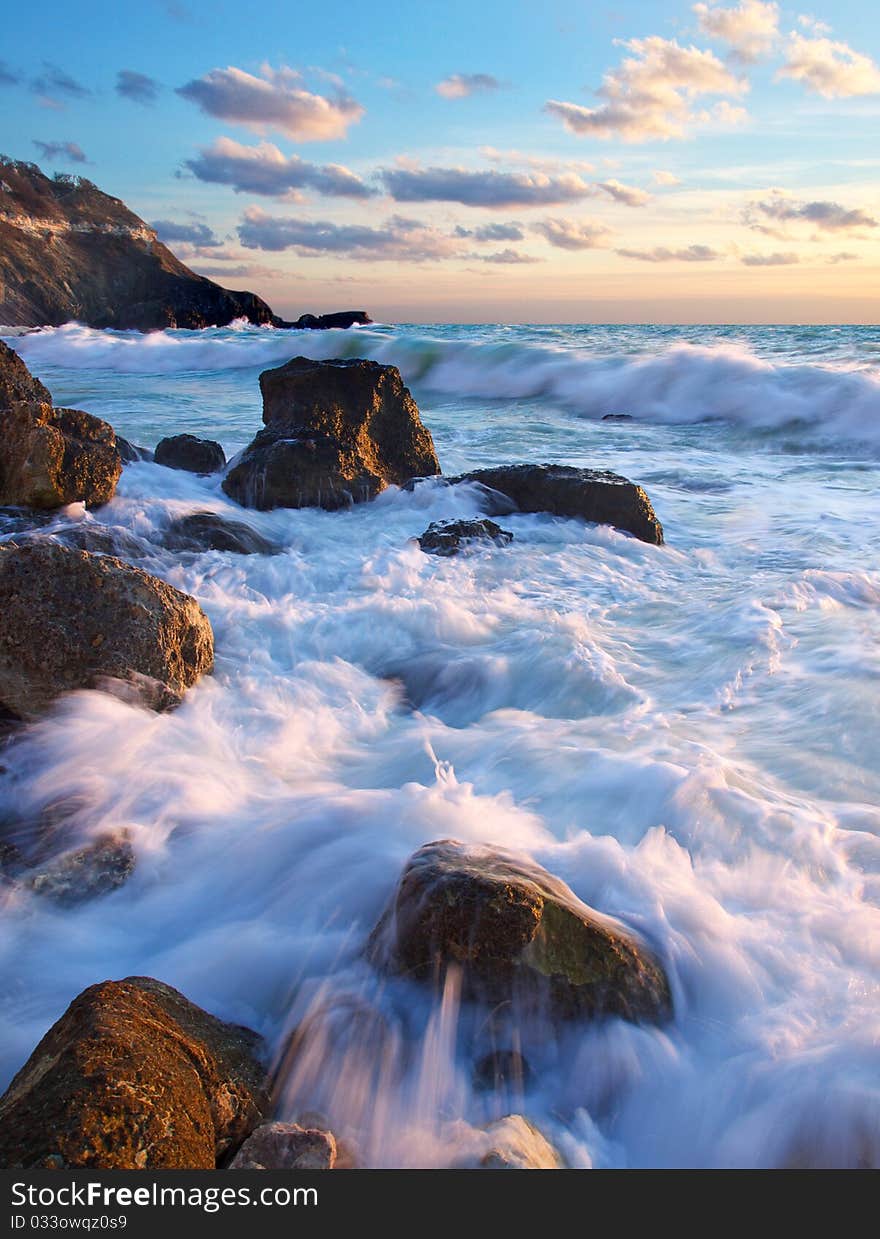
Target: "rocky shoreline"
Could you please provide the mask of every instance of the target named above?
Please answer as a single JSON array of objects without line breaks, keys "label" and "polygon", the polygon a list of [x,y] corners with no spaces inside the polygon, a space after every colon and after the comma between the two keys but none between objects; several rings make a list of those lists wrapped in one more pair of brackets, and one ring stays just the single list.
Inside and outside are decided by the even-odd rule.
[{"label": "rocky shoreline", "polygon": [[[106,530],[89,538],[45,520],[74,501],[96,508],[111,501],[124,465],[147,455],[90,414],[53,407],[51,396],[10,347],[0,344],[0,499],[13,531],[0,545],[0,712],[6,744],[70,690],[100,688],[154,710],[172,709],[213,665],[215,636],[197,600],[125,560],[139,549],[132,534],[127,549]],[[295,1123],[277,1121],[269,1050],[251,1030],[220,1022],[156,978],[100,981],[78,996],[41,1041],[0,1100],[0,1163],[6,1166],[136,1168],[343,1168],[357,1164],[357,1154],[321,1115],[297,1115]],[[662,528],[642,487],[614,474],[553,464],[519,464],[444,479],[429,430],[396,368],[362,360],[316,362],[299,357],[260,375],[264,426],[231,467],[220,444],[181,434],[164,439],[155,450],[155,464],[204,474],[223,473],[222,490],[244,508],[317,506],[331,511],[371,501],[390,486],[460,486],[478,499],[487,519],[435,522],[417,542],[427,555],[507,553],[513,535],[488,518],[528,511],[610,525],[653,546],[663,544]],[[618,1019],[661,1025],[673,1016],[673,995],[663,963],[636,931],[583,904],[562,881],[516,853],[441,839],[421,846],[404,866],[387,908],[362,944],[362,957],[375,974],[441,992],[451,972],[458,976],[463,1001],[481,1010],[511,1012],[508,1022]],[[68,835],[64,811],[28,830],[13,819],[0,820],[0,880],[67,906],[100,897],[126,883],[136,862],[127,839],[109,835],[83,847]],[[199,511],[175,518],[162,534],[162,546],[180,555],[212,549],[241,554],[276,554],[281,549],[241,522]],[[474,1167],[557,1168],[565,1161],[527,1117],[513,1112],[486,1125]],[[480,1087],[496,1091],[513,1074],[524,1080],[532,1071],[512,1039],[473,1065]],[[281,1058],[295,1057],[305,1035],[295,1029]]]}]

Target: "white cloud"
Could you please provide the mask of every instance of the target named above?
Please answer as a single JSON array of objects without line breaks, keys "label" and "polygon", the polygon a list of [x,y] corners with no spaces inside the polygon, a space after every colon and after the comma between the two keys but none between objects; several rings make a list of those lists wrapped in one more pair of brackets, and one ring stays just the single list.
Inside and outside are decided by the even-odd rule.
[{"label": "white cloud", "polygon": [[775,252],[767,254],[759,254],[755,253],[743,255],[740,260],[742,264],[751,267],[770,267],[792,265],[799,263],[798,253],[790,252]]},{"label": "white cloud", "polygon": [[220,137],[211,147],[202,149],[197,157],[186,161],[186,165],[198,179],[205,182],[229,185],[238,193],[253,193],[266,196],[297,198],[301,189],[310,189],[322,195],[364,199],[377,193],[346,167],[337,164],[321,165],[310,163],[295,155],[286,158],[278,147],[264,141],[255,146],[244,145],[226,137]]},{"label": "white cloud", "polygon": [[438,201],[459,203],[466,206],[506,208],[528,206],[547,206],[580,200],[592,194],[594,188],[575,173],[554,176],[533,172],[504,172],[493,169],[477,171],[460,168],[399,166],[379,172],[389,194],[398,202]]},{"label": "white cloud", "polygon": [[548,243],[557,248],[574,251],[606,247],[612,230],[603,224],[591,222],[578,222],[557,218],[550,218],[533,225],[533,230],[543,236]]},{"label": "white cloud", "polygon": [[662,186],[674,186],[681,183],[679,178],[669,171],[659,170],[654,170],[653,175],[655,183]]},{"label": "white cloud", "polygon": [[598,184],[597,188],[603,191],[616,201],[630,207],[638,207],[643,206],[651,200],[651,196],[647,191],[634,187],[628,186],[613,178],[612,178],[604,182]]},{"label": "white cloud", "polygon": [[310,92],[303,88],[300,74],[289,68],[264,66],[260,78],[231,65],[225,69],[217,69],[178,88],[177,93],[196,104],[208,115],[247,126],[259,132],[277,130],[298,141],[325,140],[345,137],[349,125],[361,120],[365,109],[353,99],[341,92],[332,98]]},{"label": "white cloud", "polygon": [[501,84],[494,76],[482,73],[472,74],[453,73],[444,79],[436,85],[435,89],[438,94],[447,99],[456,99],[468,97],[474,94],[490,92],[500,89]]},{"label": "white cloud", "polygon": [[697,16],[701,30],[708,36],[728,44],[734,57],[745,63],[751,63],[770,53],[778,36],[779,11],[776,2],[764,3],[760,0],[744,0],[737,6],[728,8],[700,3],[694,5],[693,10]]},{"label": "white cloud", "polygon": [[857,52],[845,43],[822,37],[810,38],[793,31],[789,36],[785,63],[776,75],[777,79],[788,78],[802,82],[807,89],[826,98],[841,98],[880,93],[880,69],[870,57]]},{"label": "white cloud", "polygon": [[618,68],[607,74],[598,93],[606,101],[597,108],[588,108],[574,103],[549,100],[544,109],[561,119],[568,129],[577,134],[606,139],[617,137],[633,142],[684,137],[689,127],[712,118],[710,113],[694,114],[692,102],[701,95],[726,94],[740,95],[748,90],[748,82],[735,76],[711,51],[681,46],[675,41],[653,36],[624,42],[623,46],[633,53]]},{"label": "white cloud", "polygon": [[705,245],[695,244],[685,248],[673,249],[659,246],[650,250],[618,249],[614,252],[618,255],[640,261],[655,263],[678,262],[706,262],[715,261],[721,258],[722,254]]}]

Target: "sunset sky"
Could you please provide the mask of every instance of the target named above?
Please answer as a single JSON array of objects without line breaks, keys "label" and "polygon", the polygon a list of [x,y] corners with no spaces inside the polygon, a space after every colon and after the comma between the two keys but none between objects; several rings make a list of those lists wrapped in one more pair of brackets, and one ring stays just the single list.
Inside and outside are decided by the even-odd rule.
[{"label": "sunset sky", "polygon": [[213,3],[71,4],[51,1],[20,9],[0,70],[0,150],[45,169],[84,174],[150,221],[183,261],[229,287],[254,289],[283,314],[353,307],[396,321],[875,322],[880,269],[880,18],[871,0],[841,0],[814,10],[752,0],[731,4],[636,0],[613,5],[582,0],[348,3],[320,5]]}]

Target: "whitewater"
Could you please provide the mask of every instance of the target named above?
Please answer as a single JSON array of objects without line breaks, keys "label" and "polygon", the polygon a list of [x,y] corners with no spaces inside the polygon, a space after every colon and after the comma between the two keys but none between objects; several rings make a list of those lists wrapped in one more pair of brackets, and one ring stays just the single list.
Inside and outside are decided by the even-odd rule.
[{"label": "whitewater", "polygon": [[[136,871],[116,893],[63,909],[20,887],[0,888],[0,1084],[3,1088],[77,992],[96,981],[139,973],[169,982],[206,1010],[261,1031],[279,1060],[278,1118],[321,1112],[364,1166],[451,1166],[479,1152],[486,1122],[513,1111],[534,1121],[572,1167],[864,1166],[880,1164],[880,330],[863,327],[383,326],[312,334],[238,325],[204,332],[105,333],[75,325],[6,337],[61,404],[101,415],[129,440],[147,447],[183,431],[219,440],[232,458],[260,427],[259,371],[294,357],[367,357],[397,365],[416,398],[446,474],[517,460],[610,468],[645,486],[665,530],[666,546],[649,546],[615,530],[539,514],[504,517],[515,541],[445,560],[422,554],[414,540],[433,521],[481,514],[476,488],[426,483],[344,511],[243,511],[224,496],[219,482],[139,462],[126,467],[113,502],[92,512],[74,504],[48,523],[93,522],[142,540],[137,564],[197,598],[214,626],[217,665],[172,713],[157,715],[98,691],[72,694],[0,754],[0,812],[33,821],[60,812],[78,840],[124,829],[134,843]],[[521,1046],[532,1073],[526,1088],[488,1095],[474,1087],[473,1064],[489,1048],[486,1028],[460,1008],[453,983],[436,1003],[408,982],[380,980],[362,957],[365,942],[412,851],[446,836],[524,852],[568,883],[583,901],[639,930],[661,957],[671,981],[676,1017],[662,1029],[611,1021],[571,1024]],[[152,540],[174,517],[206,509],[246,522],[283,549],[273,556],[169,552]],[[299,1053],[284,1056],[295,1028]]]}]

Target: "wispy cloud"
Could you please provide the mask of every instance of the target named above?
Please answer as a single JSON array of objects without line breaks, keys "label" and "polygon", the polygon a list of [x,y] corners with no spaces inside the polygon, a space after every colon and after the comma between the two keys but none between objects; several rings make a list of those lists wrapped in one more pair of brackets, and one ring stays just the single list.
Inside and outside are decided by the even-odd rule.
[{"label": "wispy cloud", "polygon": [[752,253],[743,255],[740,260],[742,264],[751,267],[772,267],[792,265],[796,264],[800,261],[798,253],[790,252],[776,252],[765,254]]},{"label": "wispy cloud", "polygon": [[845,262],[857,260],[860,256],[856,253],[847,251],[841,251],[826,257],[826,263],[833,265]]},{"label": "wispy cloud", "polygon": [[726,7],[701,3],[693,5],[701,29],[708,37],[727,43],[736,59],[744,63],[753,63],[771,52],[779,36],[779,9],[776,3],[764,3],[760,0],[743,0],[738,6]]},{"label": "wispy cloud", "polygon": [[264,141],[255,146],[244,145],[222,136],[210,148],[203,148],[196,158],[185,161],[185,166],[201,181],[231,186],[238,193],[250,193],[273,197],[297,197],[300,190],[307,189],[322,195],[364,199],[377,192],[346,167],[336,164],[320,165],[306,161],[296,155],[287,157],[273,144]]},{"label": "wispy cloud", "polygon": [[418,262],[461,256],[461,240],[413,220],[393,215],[381,227],[273,217],[255,206],[247,209],[238,230],[242,245],[249,249],[280,251],[291,249],[305,257],[327,254],[335,254],[363,261],[395,261]]},{"label": "wispy cloud", "polygon": [[458,225],[455,230],[455,235],[462,238],[470,238],[475,241],[486,242],[518,241],[524,239],[524,233],[518,224],[498,222],[470,229]]},{"label": "wispy cloud", "polygon": [[10,86],[18,84],[21,80],[21,75],[9,67],[5,61],[0,61],[0,86]]},{"label": "wispy cloud", "polygon": [[389,194],[398,202],[444,201],[476,207],[516,208],[525,206],[556,205],[580,200],[590,195],[592,187],[576,173],[554,176],[536,172],[504,172],[495,170],[473,171],[460,168],[431,167],[423,168],[402,168],[382,169],[380,176]]},{"label": "wispy cloud", "polygon": [[562,120],[568,129],[576,134],[608,139],[617,137],[629,142],[683,137],[691,126],[714,119],[726,124],[725,112],[694,112],[693,102],[701,95],[741,94],[748,90],[748,82],[737,77],[709,50],[681,46],[675,41],[654,36],[622,42],[631,53],[618,68],[607,74],[597,93],[606,101],[594,109],[573,103],[550,100],[545,106],[546,111]]},{"label": "wispy cloud", "polygon": [[589,221],[579,222],[557,218],[548,218],[533,225],[533,231],[541,235],[551,246],[571,251],[578,251],[606,247],[613,231],[604,224]]},{"label": "wispy cloud", "polygon": [[822,37],[810,38],[793,31],[789,37],[785,62],[776,75],[777,79],[787,78],[802,82],[808,90],[825,98],[843,98],[880,93],[880,69],[870,57],[854,50],[845,43]]},{"label": "wispy cloud", "polygon": [[653,173],[653,178],[656,184],[663,186],[674,186],[680,184],[680,179],[671,172],[662,170],[655,170]]},{"label": "wispy cloud", "polygon": [[445,78],[436,85],[435,89],[438,94],[447,99],[458,99],[468,97],[475,94],[495,91],[501,88],[501,82],[492,75],[484,73],[469,74],[453,73]]},{"label": "wispy cloud", "polygon": [[630,207],[640,207],[645,205],[651,200],[651,196],[647,191],[626,185],[613,178],[597,184],[597,188],[616,201]]},{"label": "wispy cloud", "polygon": [[52,162],[60,160],[81,164],[89,163],[86,154],[77,143],[70,141],[43,142],[35,139],[34,144],[38,149],[43,159]]},{"label": "wispy cloud", "polygon": [[831,233],[857,233],[865,229],[878,228],[878,221],[862,208],[849,208],[832,201],[800,201],[779,190],[773,190],[768,197],[749,202],[743,210],[743,222],[752,229],[776,237],[784,237],[786,225],[804,223],[822,232]]},{"label": "wispy cloud", "polygon": [[132,70],[124,69],[118,71],[115,90],[119,96],[148,107],[157,100],[160,88],[159,83],[150,76]]},{"label": "wispy cloud", "polygon": [[261,78],[232,66],[217,69],[178,88],[177,93],[196,104],[208,115],[244,125],[258,131],[277,130],[298,141],[324,140],[344,137],[350,125],[360,120],[365,110],[356,100],[340,92],[334,98],[314,93],[303,88],[301,75],[291,68],[264,66]]},{"label": "wispy cloud", "polygon": [[480,261],[492,264],[507,265],[516,265],[531,264],[541,262],[541,258],[525,254],[508,247],[503,250],[484,255],[476,255]]},{"label": "wispy cloud", "polygon": [[716,261],[722,258],[723,254],[705,245],[695,244],[687,247],[675,249],[659,246],[649,250],[627,249],[622,248],[614,251],[620,256],[644,262],[657,263],[682,262],[691,263],[709,262]]},{"label": "wispy cloud", "polygon": [[90,97],[93,92],[58,66],[44,61],[42,73],[31,81],[31,90],[51,106],[62,106],[56,96],[60,95],[67,98],[80,99]]}]

